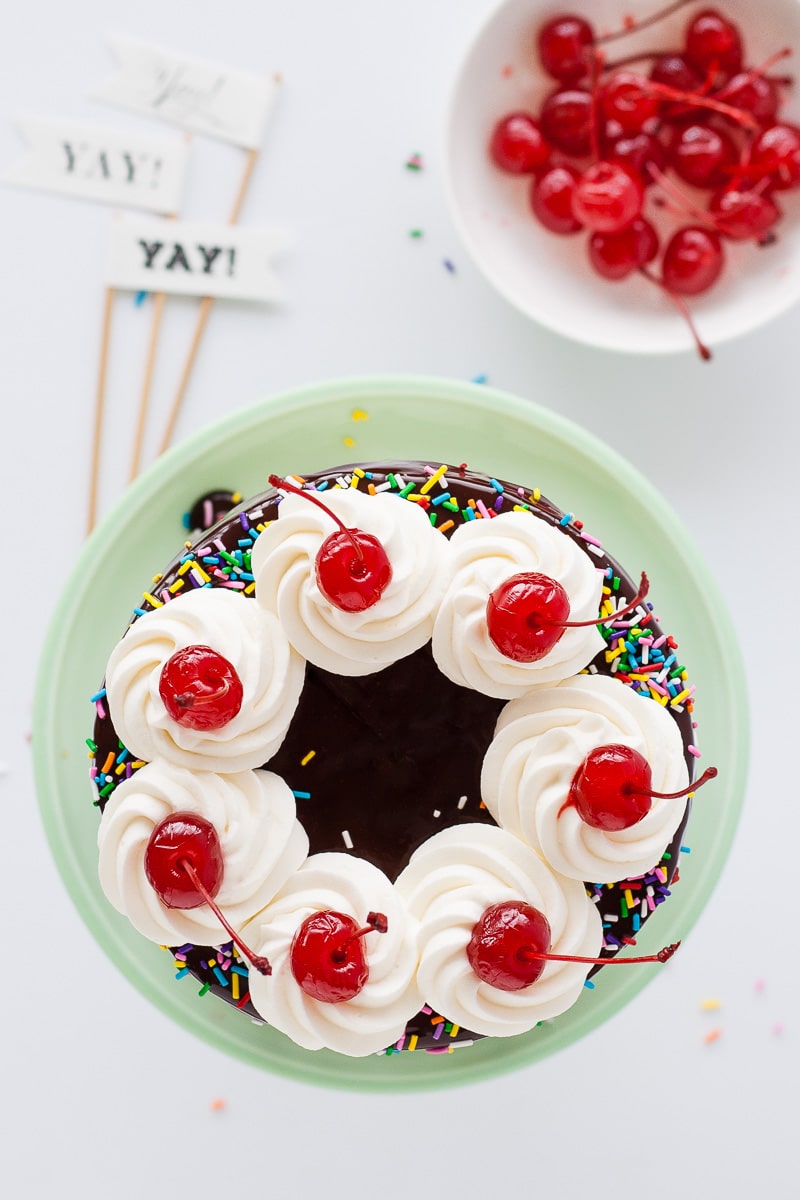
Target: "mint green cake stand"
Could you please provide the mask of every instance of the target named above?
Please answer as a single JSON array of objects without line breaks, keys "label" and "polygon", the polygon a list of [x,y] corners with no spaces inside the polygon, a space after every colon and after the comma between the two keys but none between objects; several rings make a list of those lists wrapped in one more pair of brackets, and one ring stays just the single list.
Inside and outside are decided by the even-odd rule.
[{"label": "mint green cake stand", "polygon": [[670,900],[638,937],[642,954],[683,937],[701,914],[728,854],[744,795],[748,739],[743,668],[725,605],[697,547],[658,492],[622,458],[587,432],[544,408],[490,388],[434,378],[378,377],[336,381],[278,395],[231,415],[188,439],[144,473],[86,542],[59,602],[45,644],[36,689],[34,755],[39,803],[53,855],[74,903],[101,947],[141,993],[182,1026],[211,1045],[270,1072],[312,1084],[365,1091],[408,1091],[442,1088],[490,1078],[545,1057],[601,1025],[639,992],[662,967],[603,971],[570,1012],[522,1036],[484,1041],[445,1055],[407,1053],[350,1060],[328,1051],[304,1052],[278,1032],[253,1023],[211,995],[199,1000],[193,978],[174,982],[170,956],[141,937],[108,905],[98,885],[96,859],[97,810],[93,807],[84,742],[93,729],[90,697],[99,686],[108,654],[125,629],[131,611],[151,577],[165,566],[181,542],[181,515],[206,490],[231,487],[246,495],[265,488],[269,472],[308,472],[342,462],[406,458],[459,463],[540,488],[560,506],[581,517],[634,576],[645,567],[664,627],[679,640],[681,655],[697,688],[698,736],[705,762],[717,764],[721,775],[694,809],[686,838],[693,853],[683,856],[680,881]]}]

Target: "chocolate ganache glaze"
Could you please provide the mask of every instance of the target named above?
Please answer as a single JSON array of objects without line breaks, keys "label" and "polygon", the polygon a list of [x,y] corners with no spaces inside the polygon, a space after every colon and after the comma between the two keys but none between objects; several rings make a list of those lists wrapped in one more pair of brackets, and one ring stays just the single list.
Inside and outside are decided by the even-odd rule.
[{"label": "chocolate ganache glaze", "polygon": [[[284,741],[267,765],[297,793],[297,816],[308,834],[311,854],[327,851],[345,852],[370,861],[394,880],[417,848],[444,827],[472,822],[495,823],[481,799],[481,767],[505,702],[451,682],[438,669],[428,645],[375,674],[349,677],[332,674],[308,663],[301,698]],[[316,487],[351,486],[354,475],[362,492],[388,482],[394,490],[425,504],[446,537],[468,518],[467,512],[510,511],[518,504],[530,508],[538,518],[561,528],[606,575],[611,592],[631,600],[639,584],[572,518],[535,490],[485,476],[466,467],[447,467],[446,493],[428,488],[432,471],[419,462],[343,466],[301,477]],[[232,493],[220,488],[195,502],[191,510],[192,537],[134,611],[134,621],[188,577],[190,586],[229,586],[231,579],[249,585],[249,549],[257,536],[256,527],[277,518],[279,495],[274,489],[241,504],[207,530],[203,519]],[[596,902],[604,924],[604,958],[633,943],[641,925],[667,896],[677,874],[679,851],[688,814],[688,810],[661,861],[645,876],[613,885],[585,880],[588,895]],[[247,994],[247,967],[232,947],[175,946],[178,974],[188,971],[210,992],[259,1020]],[[402,1047],[440,1052],[478,1037],[426,1008],[408,1023]],[[100,706],[94,729],[96,782],[101,810],[118,782],[135,770],[129,762],[123,775],[109,772],[109,763],[125,757],[110,714]],[[620,631],[600,627],[607,644],[587,669],[631,683],[628,649],[609,661],[606,654],[619,647]],[[678,678],[666,708],[679,725],[690,779],[694,768],[691,700],[680,702],[684,676]],[[653,651],[655,663],[665,664],[678,645],[664,636],[651,612],[634,626],[655,643],[662,639],[663,652]]]}]

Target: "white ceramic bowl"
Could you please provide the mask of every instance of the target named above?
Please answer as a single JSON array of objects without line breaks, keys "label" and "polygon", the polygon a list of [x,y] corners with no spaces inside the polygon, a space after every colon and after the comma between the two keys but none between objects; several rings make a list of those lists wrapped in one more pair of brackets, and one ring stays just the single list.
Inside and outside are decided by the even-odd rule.
[{"label": "white ceramic bowl", "polygon": [[[537,112],[544,97],[557,86],[538,65],[534,37],[543,22],[560,12],[585,14],[599,34],[621,28],[626,16],[643,17],[665,6],[660,0],[507,0],[491,15],[471,45],[456,78],[447,114],[445,142],[446,185],[452,215],[467,249],[488,280],[519,310],[552,330],[585,343],[613,351],[661,353],[694,349],[686,324],[660,289],[636,274],[623,281],[611,283],[593,274],[588,264],[585,232],[565,237],[549,233],[532,218],[529,205],[530,178],[505,175],[490,162],[487,149],[494,123],[515,108]],[[703,340],[711,347],[753,329],[786,310],[800,298],[800,190],[778,194],[785,216],[777,228],[778,241],[769,247],[727,242],[725,273],[709,293],[689,300]],[[785,45],[795,53],[775,70],[798,75],[798,83],[788,91],[781,117],[796,123],[800,117],[800,0],[716,0],[715,6],[738,23],[742,31],[747,65],[756,65]],[[707,2],[688,5],[664,21],[617,43],[619,54],[681,45],[684,28],[694,12],[712,5]]]}]

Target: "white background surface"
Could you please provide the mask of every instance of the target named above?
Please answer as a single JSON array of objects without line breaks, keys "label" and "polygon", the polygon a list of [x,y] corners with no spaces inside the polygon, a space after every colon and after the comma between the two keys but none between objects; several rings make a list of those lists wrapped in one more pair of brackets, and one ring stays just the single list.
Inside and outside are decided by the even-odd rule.
[{"label": "white background surface", "polygon": [[[112,71],[102,35],[117,30],[252,70],[283,72],[285,84],[241,220],[284,225],[296,245],[283,264],[289,301],[275,313],[236,305],[214,310],[179,430],[181,437],[227,411],[282,388],[347,374],[391,371],[475,377],[547,404],[606,438],[650,475],[691,529],[719,580],[743,643],[752,709],[752,771],[745,814],[729,865],[705,914],[669,968],[617,1018],[566,1052],[515,1075],[459,1091],[416,1097],[361,1097],[312,1090],[261,1074],[195,1042],[157,1012],[107,963],[76,916],[50,858],[36,809],[28,741],[35,664],[61,581],[82,541],[109,212],[97,206],[31,193],[2,191],[2,511],[7,522],[0,735],[4,915],[0,1090],[0,1174],[17,1195],[107,1197],[229,1196],[240,1171],[249,1194],[298,1197],[538,1195],[564,1200],[660,1194],[794,1197],[800,1033],[795,898],[789,886],[798,835],[796,700],[790,658],[799,572],[790,530],[797,513],[797,310],[701,364],[691,353],[666,360],[612,356],[582,348],[532,326],[489,289],[462,253],[443,204],[439,142],[444,100],[459,57],[491,0],[407,0],[396,7],[370,0],[242,0],[236,5],[121,0],[28,0],[0,44],[0,166],[10,164],[21,149],[11,119],[23,110],[147,129],[150,124],[89,104],[85,95]],[[125,296],[116,305],[102,509],[123,491],[150,312]],[[202,140],[192,160],[186,217],[226,219],[243,153]],[[153,407],[164,418],[193,325],[194,301],[168,302]],[[31,563],[17,516],[50,540]],[[413,151],[424,154],[424,172],[404,170]],[[700,1009],[710,997],[723,1004],[715,1013]],[[195,1180],[188,1163],[195,1154],[203,1161]]]}]

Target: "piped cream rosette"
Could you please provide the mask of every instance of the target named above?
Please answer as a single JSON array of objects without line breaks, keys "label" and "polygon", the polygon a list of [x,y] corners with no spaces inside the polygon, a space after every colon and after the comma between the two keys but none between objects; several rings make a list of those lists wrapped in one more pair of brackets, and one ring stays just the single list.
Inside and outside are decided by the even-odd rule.
[{"label": "piped cream rosette", "polygon": [[504,656],[490,640],[485,612],[490,594],[509,577],[525,572],[539,572],[557,581],[566,591],[570,604],[569,621],[590,620],[598,616],[603,586],[602,575],[568,535],[527,513],[508,512],[490,520],[475,520],[458,527],[451,537],[447,587],[436,618],[432,643],[433,655],[441,671],[455,683],[497,698],[511,699],[536,686],[564,679],[581,671],[605,645],[596,626],[564,630],[562,637],[543,658],[530,663],[518,662]]},{"label": "piped cream rosette", "polygon": [[561,874],[589,882],[608,883],[645,873],[659,862],[681,820],[687,799],[653,799],[651,809],[639,823],[620,831],[605,831],[586,824],[573,806],[565,807],[574,775],[589,752],[602,745],[621,744],[639,751],[651,766],[653,790],[665,792],[679,791],[689,783],[681,736],[676,722],[663,707],[613,678],[583,674],[552,688],[538,689],[508,704],[500,715],[493,740],[484,759],[481,786],[484,803],[501,826],[533,848]]},{"label": "piped cream rosette", "polygon": [[[303,687],[305,663],[289,643],[277,620],[251,600],[221,588],[202,588],[180,596],[136,620],[111,654],[105,675],[109,708],[119,737],[133,754],[148,761],[159,759],[196,770],[237,772],[261,766],[277,751],[289,727]],[[162,668],[176,652],[193,645],[208,645],[231,663],[242,682],[243,698],[239,713],[219,729],[197,730],[181,725],[170,716],[158,692]]]},{"label": "piped cream rosette", "polygon": [[[365,1056],[382,1050],[402,1037],[407,1021],[419,1010],[424,1001],[417,982],[417,926],[389,879],[376,867],[363,859],[340,853],[322,853],[310,857],[244,932],[255,954],[267,955],[272,967],[272,976],[264,977],[251,970],[249,984],[253,1004],[264,1019],[305,1049],[316,1050],[325,1047],[353,1057]],[[323,1002],[303,992],[290,969],[291,942],[305,919],[313,913],[328,910],[343,913],[362,925],[369,911],[384,913],[388,922],[387,933],[370,932],[362,939],[368,970],[368,979],[356,997],[337,1003]]]},{"label": "piped cream rosette", "polygon": [[284,780],[267,771],[249,771],[226,775],[204,772],[199,774],[165,763],[151,763],[139,769],[116,789],[107,802],[98,831],[100,885],[113,906],[130,920],[139,932],[156,943],[175,946],[187,943],[218,946],[231,939],[207,904],[186,911],[164,905],[146,877],[144,862],[149,839],[157,824],[174,812],[190,812],[210,821],[218,835],[224,864],[222,884],[214,897],[226,917],[237,930],[263,908],[308,856],[308,837],[296,817],[295,797]]},{"label": "piped cream rosette", "polygon": [[329,601],[317,586],[315,560],[324,540],[340,529],[333,519],[310,500],[288,493],[280,503],[278,518],[260,534],[252,550],[251,563],[256,582],[256,599],[264,610],[277,615],[294,648],[310,662],[327,671],[347,676],[371,675],[419,649],[430,639],[442,592],[448,541],[430,525],[426,512],[416,504],[389,493],[368,496],[351,489],[327,489],[319,498],[348,526],[376,536],[385,550],[392,569],[392,579],[376,604],[362,612],[344,612]]},{"label": "piped cream rosette", "polygon": [[482,1035],[502,1037],[525,1033],[542,1020],[554,1017],[571,1007],[580,996],[589,968],[587,964],[546,961],[541,977],[520,991],[504,991],[481,980],[471,967],[466,952],[474,927],[488,907],[511,900],[528,902],[545,915],[551,927],[551,952],[596,957],[603,941],[600,917],[581,883],[559,876],[521,841],[502,829],[480,823],[450,827],[431,837],[414,854],[394,885],[419,923],[420,964],[418,978],[427,1003],[451,1021]]}]

